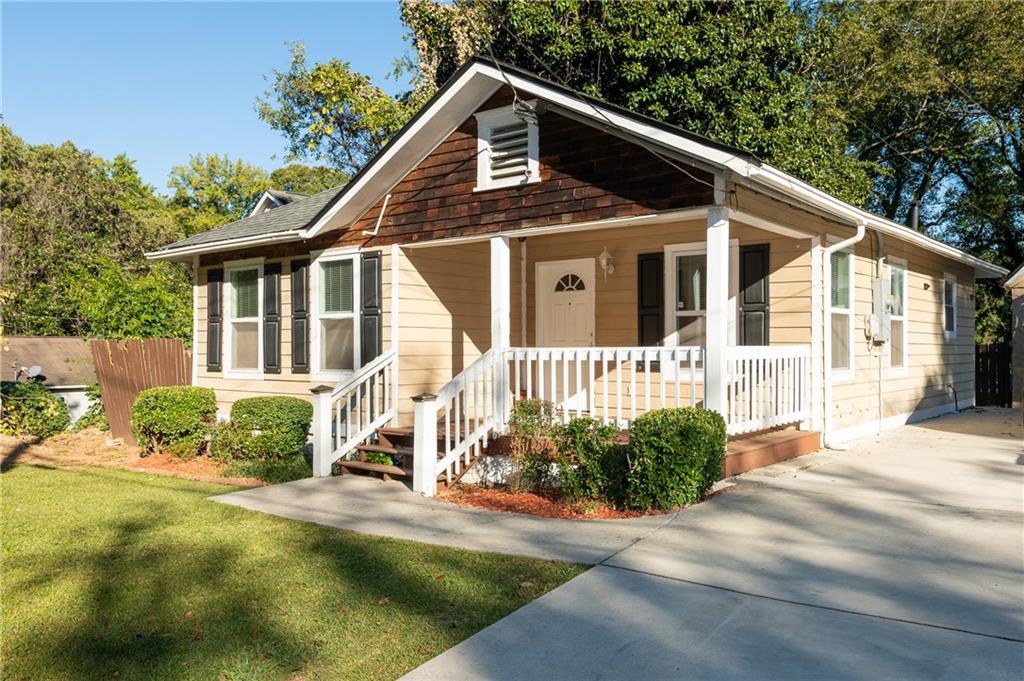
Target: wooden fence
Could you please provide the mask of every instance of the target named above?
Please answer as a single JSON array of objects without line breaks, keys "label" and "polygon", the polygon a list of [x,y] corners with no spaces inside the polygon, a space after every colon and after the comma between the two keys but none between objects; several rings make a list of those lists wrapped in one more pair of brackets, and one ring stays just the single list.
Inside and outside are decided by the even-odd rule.
[{"label": "wooden fence", "polygon": [[975,380],[976,402],[978,406],[1010,407],[1012,401],[1011,348],[1010,343],[1003,343],[987,345],[977,344],[975,357],[976,363]]},{"label": "wooden fence", "polygon": [[104,409],[110,424],[111,437],[121,439],[127,444],[136,444],[130,428],[130,418],[132,403],[141,391],[153,387],[191,384],[191,353],[185,349],[182,342],[176,339],[148,339],[123,341],[91,340],[91,350],[97,377],[103,398]]}]

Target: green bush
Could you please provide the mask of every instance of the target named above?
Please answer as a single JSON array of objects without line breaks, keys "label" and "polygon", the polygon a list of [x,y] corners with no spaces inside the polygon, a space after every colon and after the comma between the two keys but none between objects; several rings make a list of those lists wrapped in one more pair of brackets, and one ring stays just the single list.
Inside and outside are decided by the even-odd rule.
[{"label": "green bush", "polygon": [[311,403],[298,398],[286,396],[267,396],[241,399],[235,402],[231,411],[231,421],[240,429],[252,434],[252,443],[243,448],[246,458],[273,459],[304,455],[307,438],[312,420],[313,410]]},{"label": "green bush", "polygon": [[216,423],[211,429],[210,438],[210,450],[211,458],[224,462],[251,459],[255,458],[255,439],[251,431],[243,429],[233,422]]},{"label": "green bush", "polygon": [[100,390],[98,383],[94,382],[86,387],[85,394],[92,401],[86,411],[74,422],[71,429],[76,432],[88,427],[95,427],[102,431],[109,431],[109,423],[105,413]]},{"label": "green bush", "polygon": [[9,435],[32,435],[45,438],[67,429],[70,422],[69,412],[65,403],[38,381],[14,382],[0,382],[0,434]]},{"label": "green bush", "polygon": [[213,389],[187,386],[173,386],[152,388],[141,392],[133,404],[131,418],[131,430],[146,454],[166,451],[183,458],[190,458],[200,453],[205,444],[205,440],[216,415],[216,398]]},{"label": "green bush", "polygon": [[543,400],[527,399],[514,402],[509,421],[510,448],[509,453],[512,464],[512,473],[510,485],[513,489],[535,492],[542,492],[552,487],[555,480],[552,464],[556,461],[551,438],[552,428],[555,421],[555,412],[552,403]]},{"label": "green bush", "polygon": [[[619,433],[617,426],[610,424],[602,424],[599,420],[589,417],[576,417],[563,424],[553,426],[552,431],[557,450],[562,493],[569,502],[604,499],[611,501],[610,489],[613,483],[619,488],[623,487],[626,469],[618,463],[626,461],[625,450],[614,446]],[[621,480],[612,480],[613,476],[621,476]]]},{"label": "green bush", "polygon": [[275,459],[248,459],[236,460],[229,463],[221,475],[227,477],[234,477],[255,478],[271,484],[275,484],[308,478],[312,476],[312,465],[304,456],[293,456]]},{"label": "green bush", "polygon": [[628,506],[640,510],[672,508],[701,501],[714,483],[722,476],[726,446],[726,428],[723,418],[717,412],[688,408],[659,410],[646,413],[633,422],[630,432],[630,468],[628,476],[626,500]]}]

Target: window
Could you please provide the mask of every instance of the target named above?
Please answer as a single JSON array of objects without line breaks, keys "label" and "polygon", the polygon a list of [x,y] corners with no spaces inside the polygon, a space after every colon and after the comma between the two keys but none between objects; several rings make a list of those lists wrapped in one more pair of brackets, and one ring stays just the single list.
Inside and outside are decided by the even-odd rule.
[{"label": "window", "polygon": [[226,323],[227,373],[238,377],[259,376],[262,372],[262,264],[259,260],[234,264],[225,268],[227,283],[225,292],[227,317]]},{"label": "window", "polygon": [[850,251],[840,251],[831,253],[830,260],[831,269],[830,286],[830,303],[829,307],[831,330],[831,367],[834,372],[847,372],[852,375],[854,363],[853,328],[854,258]]},{"label": "window", "polygon": [[[539,182],[539,146],[538,125],[530,117],[517,115],[512,105],[476,114],[478,130],[477,179],[476,190],[486,190]],[[536,102],[529,102],[525,106],[532,107]]]},{"label": "window", "polygon": [[357,258],[353,255],[332,254],[328,252],[317,258],[312,283],[316,298],[313,334],[314,355],[318,377],[338,380],[358,367],[359,347]]},{"label": "window", "polygon": [[[702,346],[706,345],[707,281],[708,268],[705,242],[698,243],[665,245],[665,317],[664,344],[669,347]],[[730,344],[734,344],[738,334],[737,325],[737,303],[739,276],[739,242],[733,239],[729,243],[728,322],[728,336]]]},{"label": "window", "polygon": [[907,368],[907,322],[906,318],[907,310],[907,271],[905,262],[890,258],[890,350],[890,368]]},{"label": "window", "polygon": [[581,291],[585,290],[585,284],[582,278],[572,273],[563,276],[557,281],[554,290],[556,292],[564,292]]},{"label": "window", "polygon": [[946,339],[955,339],[957,335],[957,280],[954,275],[944,274],[943,297],[943,313],[944,335]]}]

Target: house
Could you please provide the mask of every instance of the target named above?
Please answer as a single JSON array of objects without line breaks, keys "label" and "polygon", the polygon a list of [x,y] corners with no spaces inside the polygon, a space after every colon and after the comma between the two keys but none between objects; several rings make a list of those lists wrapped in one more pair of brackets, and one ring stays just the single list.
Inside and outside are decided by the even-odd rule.
[{"label": "house", "polygon": [[5,336],[0,341],[0,348],[7,380],[28,380],[31,368],[37,366],[41,368],[39,374],[33,377],[44,384],[48,390],[62,399],[68,407],[72,424],[90,407],[91,400],[86,394],[86,388],[97,380],[90,348],[86,339],[81,337],[47,337]]},{"label": "house", "polygon": [[1024,407],[1024,265],[1020,265],[1004,282],[1004,286],[1010,293],[1012,309],[1012,327],[1011,352],[1012,384],[1011,405],[1015,408]]},{"label": "house", "polygon": [[743,151],[585,96],[510,65],[470,59],[351,182],[166,246],[148,257],[191,261],[194,270],[196,384],[215,387],[222,410],[244,395],[290,394],[314,399],[314,473],[328,475],[333,462],[366,450],[392,453],[404,466],[382,467],[395,474],[412,472],[414,489],[432,495],[439,478],[452,481],[474,461],[491,434],[503,432],[513,399],[537,397],[554,401],[565,415],[588,414],[625,425],[646,409],[688,404],[722,412],[732,436],[788,427],[804,437],[799,453],[849,438],[971,405],[973,398],[974,280],[1003,277],[1005,270],[917,232],[844,203]]}]

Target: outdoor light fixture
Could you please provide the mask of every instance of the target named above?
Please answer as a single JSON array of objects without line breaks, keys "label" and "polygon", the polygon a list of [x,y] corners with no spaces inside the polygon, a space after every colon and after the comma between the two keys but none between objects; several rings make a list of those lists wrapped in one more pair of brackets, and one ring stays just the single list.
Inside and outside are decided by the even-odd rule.
[{"label": "outdoor light fixture", "polygon": [[605,275],[605,282],[607,280],[608,275],[614,273],[614,267],[613,258],[607,249],[605,246],[598,258],[598,262]]}]

